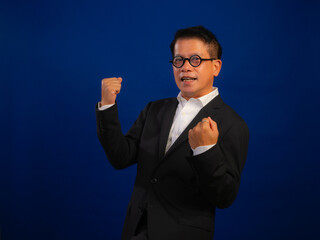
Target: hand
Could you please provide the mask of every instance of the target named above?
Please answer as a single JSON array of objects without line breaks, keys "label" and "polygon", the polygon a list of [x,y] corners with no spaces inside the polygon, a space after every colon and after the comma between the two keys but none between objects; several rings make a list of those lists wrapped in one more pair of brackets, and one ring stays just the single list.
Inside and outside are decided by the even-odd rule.
[{"label": "hand", "polygon": [[104,78],[101,83],[102,83],[101,88],[101,106],[110,104],[114,104],[116,99],[117,94],[119,94],[120,93],[122,78],[120,77],[116,78]]},{"label": "hand", "polygon": [[209,117],[207,118],[203,118],[201,122],[200,122],[192,129],[190,129],[188,133],[189,143],[192,149],[194,149],[200,146],[212,145],[217,143],[219,134],[216,122],[214,121]]}]

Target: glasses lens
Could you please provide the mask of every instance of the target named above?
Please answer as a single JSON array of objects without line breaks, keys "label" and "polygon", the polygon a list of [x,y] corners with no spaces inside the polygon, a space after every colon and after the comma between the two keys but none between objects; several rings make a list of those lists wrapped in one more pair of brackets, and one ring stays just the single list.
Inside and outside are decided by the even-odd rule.
[{"label": "glasses lens", "polygon": [[183,58],[181,57],[175,57],[173,60],[173,65],[178,68],[182,66],[183,64]]},{"label": "glasses lens", "polygon": [[201,61],[201,60],[200,56],[196,55],[192,55],[194,56],[191,56],[190,61],[192,66],[196,67],[200,65]]}]

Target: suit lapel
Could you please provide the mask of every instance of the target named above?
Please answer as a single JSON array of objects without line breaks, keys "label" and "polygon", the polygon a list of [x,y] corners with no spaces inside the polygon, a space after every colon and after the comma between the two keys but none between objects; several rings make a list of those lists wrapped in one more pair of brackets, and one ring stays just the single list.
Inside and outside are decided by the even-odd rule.
[{"label": "suit lapel", "polygon": [[161,126],[160,136],[159,149],[159,160],[160,158],[161,160],[164,155],[167,142],[169,134],[173,121],[178,103],[178,100],[175,98],[173,98],[164,103],[164,105],[159,115],[160,116],[160,121],[162,121]]},{"label": "suit lapel", "polygon": [[[219,94],[217,97],[216,97],[212,100],[204,107],[203,107],[195,117],[181,134],[178,138],[165,154],[164,157],[165,157],[175,150],[178,146],[188,139],[188,131],[197,125],[202,119],[208,117],[209,115],[212,119],[216,113],[217,109],[223,104],[223,102]],[[166,137],[168,138],[168,134]],[[171,123],[172,125],[172,120]]]}]

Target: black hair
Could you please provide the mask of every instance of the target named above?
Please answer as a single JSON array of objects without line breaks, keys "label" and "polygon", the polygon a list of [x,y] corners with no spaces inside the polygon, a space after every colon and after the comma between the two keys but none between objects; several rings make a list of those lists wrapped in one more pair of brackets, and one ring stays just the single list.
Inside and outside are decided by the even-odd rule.
[{"label": "black hair", "polygon": [[195,27],[191,27],[183,29],[178,30],[175,34],[175,36],[173,40],[170,45],[172,56],[174,56],[174,48],[177,40],[180,39],[185,39],[196,38],[201,40],[205,43],[207,44],[209,53],[211,58],[216,58],[221,59],[222,53],[222,48],[215,35],[210,31],[202,26],[193,26]]}]

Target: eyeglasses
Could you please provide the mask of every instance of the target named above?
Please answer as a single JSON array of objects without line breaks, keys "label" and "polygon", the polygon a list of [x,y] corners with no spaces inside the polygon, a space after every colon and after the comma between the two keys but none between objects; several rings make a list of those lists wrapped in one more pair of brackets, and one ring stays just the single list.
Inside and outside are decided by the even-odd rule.
[{"label": "eyeglasses", "polygon": [[172,63],[176,68],[181,68],[184,64],[187,59],[192,67],[198,67],[202,62],[203,61],[216,60],[216,58],[212,58],[206,59],[201,58],[199,55],[193,55],[189,58],[184,58],[180,56],[178,56],[174,57],[171,61],[168,62]]}]

